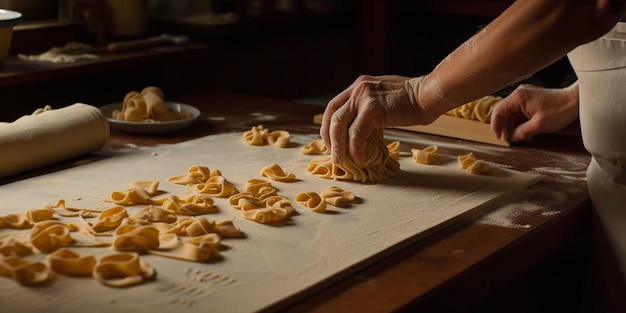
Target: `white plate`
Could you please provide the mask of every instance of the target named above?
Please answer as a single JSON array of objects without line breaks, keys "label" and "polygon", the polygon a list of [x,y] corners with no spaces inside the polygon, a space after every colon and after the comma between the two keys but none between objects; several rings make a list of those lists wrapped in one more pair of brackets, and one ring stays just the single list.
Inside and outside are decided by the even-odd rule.
[{"label": "white plate", "polygon": [[136,122],[116,120],[111,117],[114,110],[122,110],[122,102],[108,104],[100,107],[100,109],[107,119],[111,128],[118,130],[136,133],[161,133],[170,132],[182,129],[188,126],[197,120],[200,115],[200,111],[195,107],[188,105],[179,103],[166,101],[164,104],[168,108],[180,113],[191,113],[191,117],[186,119],[151,123],[141,122]]}]

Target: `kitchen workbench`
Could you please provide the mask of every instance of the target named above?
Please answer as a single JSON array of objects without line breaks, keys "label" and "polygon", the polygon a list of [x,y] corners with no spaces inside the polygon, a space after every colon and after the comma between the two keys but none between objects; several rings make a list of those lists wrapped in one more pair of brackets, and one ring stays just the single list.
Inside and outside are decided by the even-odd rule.
[{"label": "kitchen workbench", "polygon": [[[541,136],[532,144],[503,147],[392,129],[387,129],[385,135],[388,140],[401,140],[403,152],[426,145],[437,145],[442,153],[457,154],[472,152],[484,160],[503,167],[538,175],[538,182],[493,208],[490,214],[486,212],[434,234],[355,273],[292,305],[288,310],[319,312],[385,312],[401,310],[454,311],[472,307],[564,246],[589,230],[590,224],[589,198],[586,187],[585,172],[589,159],[578,136]],[[313,116],[322,112],[322,107],[258,97],[211,92],[185,96],[172,100],[198,107],[202,112],[200,119],[189,127],[178,132],[156,135],[142,135],[112,131],[110,140],[100,152],[37,170],[2,179],[0,185],[52,171],[63,170],[86,159],[102,157],[131,146],[153,146],[176,143],[204,136],[234,131],[245,131],[251,128],[250,114],[261,113],[277,117],[263,122],[267,128],[285,130],[295,134],[316,134],[320,126],[313,124]]]}]

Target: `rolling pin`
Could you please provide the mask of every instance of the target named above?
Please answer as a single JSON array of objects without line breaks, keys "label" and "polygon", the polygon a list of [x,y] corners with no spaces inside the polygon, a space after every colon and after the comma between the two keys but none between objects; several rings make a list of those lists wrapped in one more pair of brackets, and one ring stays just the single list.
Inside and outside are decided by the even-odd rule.
[{"label": "rolling pin", "polygon": [[109,127],[107,119],[98,108],[87,104],[77,103],[60,109],[37,111],[31,115],[24,116],[10,123],[0,123],[0,177],[5,177],[36,168],[73,158],[99,149],[106,143],[109,137]]}]

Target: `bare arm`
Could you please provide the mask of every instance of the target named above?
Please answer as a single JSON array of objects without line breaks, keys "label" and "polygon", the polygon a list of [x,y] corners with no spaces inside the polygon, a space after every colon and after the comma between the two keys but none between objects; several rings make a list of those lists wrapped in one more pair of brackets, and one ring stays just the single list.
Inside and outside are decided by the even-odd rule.
[{"label": "bare arm", "polygon": [[577,46],[593,40],[607,32],[618,22],[625,8],[624,1],[581,0],[518,0],[490,24],[458,48],[440,63],[424,80],[420,86],[418,94],[420,104],[432,119],[452,108],[498,90],[504,87],[529,76],[562,57]]},{"label": "bare arm", "polygon": [[415,78],[395,76],[361,76],[353,84],[330,101],[325,111],[319,134],[330,147],[333,162],[340,163],[346,155],[351,156],[358,165],[362,161],[367,137],[377,128],[406,125],[428,124],[450,109],[495,92],[534,73],[557,60],[579,45],[593,40],[608,32],[619,20],[626,9],[626,0],[517,0],[502,14],[486,27],[463,44],[442,61],[430,74]]}]

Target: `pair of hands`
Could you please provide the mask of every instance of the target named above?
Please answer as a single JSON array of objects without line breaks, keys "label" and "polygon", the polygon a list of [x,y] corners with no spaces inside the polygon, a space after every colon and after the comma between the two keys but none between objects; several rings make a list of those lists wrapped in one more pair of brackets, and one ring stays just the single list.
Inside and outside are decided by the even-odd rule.
[{"label": "pair of hands", "polygon": [[[400,126],[428,124],[438,117],[440,113],[432,112],[421,105],[419,100],[421,91],[420,85],[424,77],[411,78],[400,76],[386,75],[388,76],[361,76],[353,84],[330,101],[324,113],[320,134],[326,144],[331,150],[332,161],[337,164],[341,163],[349,154],[357,165],[363,165],[364,152],[367,139],[375,129],[391,126]],[[565,128],[578,117],[578,86],[575,82],[571,87],[560,89],[551,89],[528,85],[521,85],[513,92],[496,106],[492,115],[491,126],[494,133],[499,138],[513,142],[520,141],[530,142],[536,134],[553,132]]]}]

